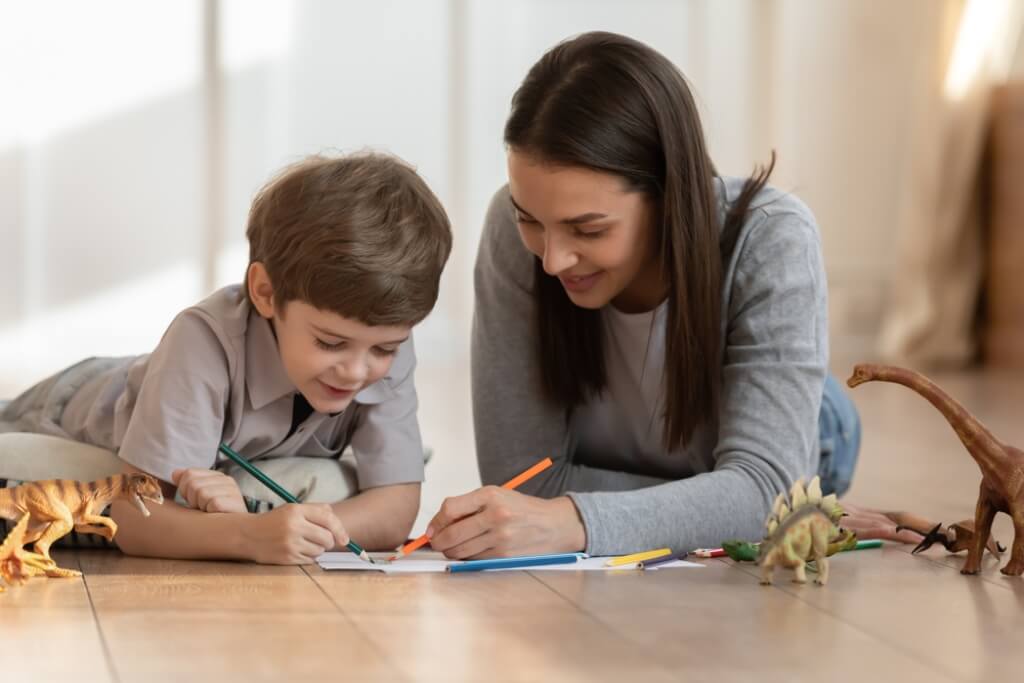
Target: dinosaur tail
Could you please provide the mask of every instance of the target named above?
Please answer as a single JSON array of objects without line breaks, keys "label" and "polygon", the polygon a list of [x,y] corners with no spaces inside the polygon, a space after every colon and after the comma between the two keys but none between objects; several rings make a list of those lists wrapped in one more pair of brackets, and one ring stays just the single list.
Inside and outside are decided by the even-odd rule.
[{"label": "dinosaur tail", "polygon": [[0,488],[0,519],[15,520],[20,519],[23,513],[15,504],[13,490],[8,488]]}]

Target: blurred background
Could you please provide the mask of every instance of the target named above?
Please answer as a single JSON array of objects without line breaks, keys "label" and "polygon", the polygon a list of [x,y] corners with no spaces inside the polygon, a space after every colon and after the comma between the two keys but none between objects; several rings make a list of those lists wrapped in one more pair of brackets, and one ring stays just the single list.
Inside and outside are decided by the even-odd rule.
[{"label": "blurred background", "polygon": [[559,40],[593,28],[628,34],[663,52],[685,73],[699,101],[713,159],[722,174],[745,175],[776,150],[779,161],[772,183],[809,203],[821,226],[828,274],[834,370],[843,375],[852,359],[894,359],[921,368],[1024,365],[1024,95],[1023,0],[524,0],[504,3],[470,0],[331,2],[324,0],[37,0],[32,3],[0,0],[0,394],[9,398],[42,377],[86,356],[150,352],[175,314],[220,286],[241,280],[246,263],[245,218],[253,193],[280,167],[312,152],[371,148],[392,151],[418,168],[449,210],[457,240],[437,308],[417,332],[423,432],[436,457],[429,469],[423,510],[429,516],[443,497],[476,486],[468,375],[468,340],[472,311],[472,266],[486,204],[505,178],[502,130],[512,93],[537,57]]}]

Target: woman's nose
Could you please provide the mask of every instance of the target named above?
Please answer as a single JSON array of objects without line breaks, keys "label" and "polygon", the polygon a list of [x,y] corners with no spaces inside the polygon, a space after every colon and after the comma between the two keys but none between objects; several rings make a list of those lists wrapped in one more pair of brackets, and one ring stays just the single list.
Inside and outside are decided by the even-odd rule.
[{"label": "woman's nose", "polygon": [[577,255],[557,236],[549,232],[546,236],[542,261],[543,268],[548,275],[556,276],[575,266],[579,259]]}]

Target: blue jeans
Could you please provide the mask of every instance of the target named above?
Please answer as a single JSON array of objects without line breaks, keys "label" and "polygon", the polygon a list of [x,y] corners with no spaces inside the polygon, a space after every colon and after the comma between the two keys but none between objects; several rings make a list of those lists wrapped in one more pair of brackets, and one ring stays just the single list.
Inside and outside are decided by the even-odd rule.
[{"label": "blue jeans", "polygon": [[851,483],[859,452],[861,437],[861,423],[855,406],[836,379],[829,374],[826,379],[819,417],[819,444],[821,457],[818,472],[821,478],[822,491],[826,495],[833,492],[840,496],[847,491]]}]

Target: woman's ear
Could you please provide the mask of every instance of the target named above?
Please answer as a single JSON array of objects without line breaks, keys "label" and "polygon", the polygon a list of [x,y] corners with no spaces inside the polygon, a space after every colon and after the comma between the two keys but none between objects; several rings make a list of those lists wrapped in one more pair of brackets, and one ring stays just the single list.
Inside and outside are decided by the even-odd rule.
[{"label": "woman's ear", "polygon": [[247,289],[249,298],[261,316],[271,320],[274,316],[274,306],[273,287],[271,281],[264,265],[259,261],[250,263],[247,272]]}]

